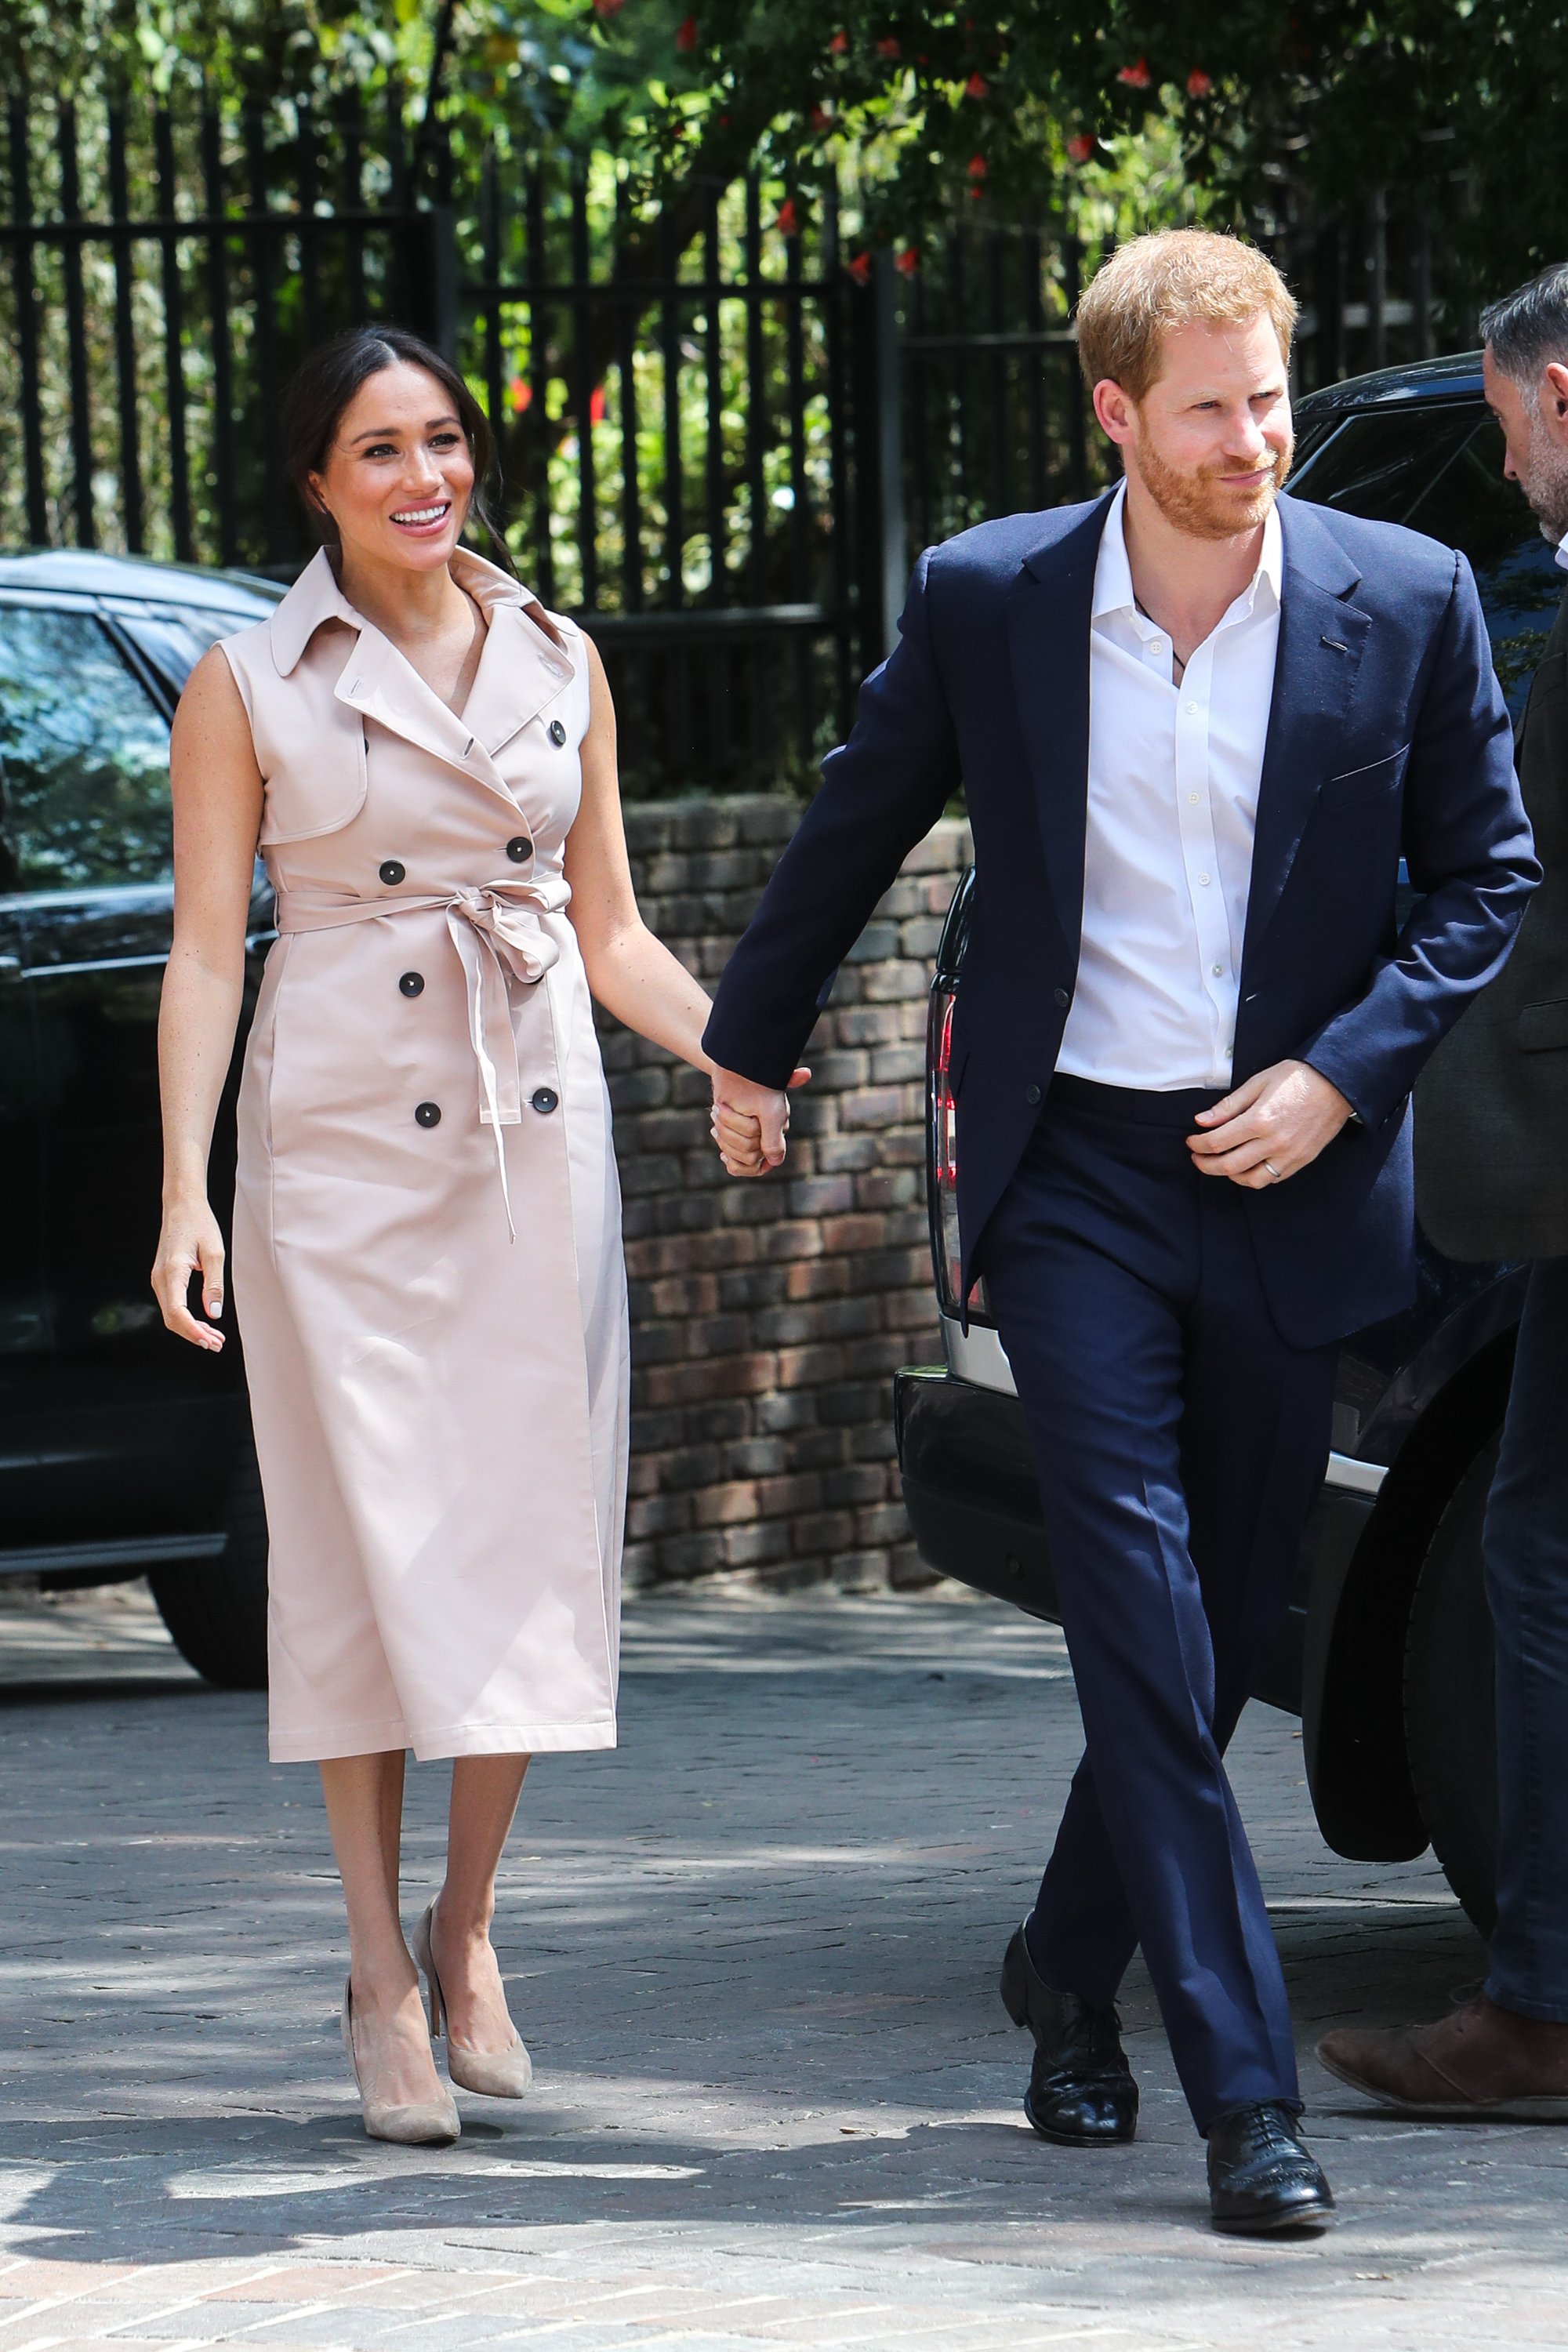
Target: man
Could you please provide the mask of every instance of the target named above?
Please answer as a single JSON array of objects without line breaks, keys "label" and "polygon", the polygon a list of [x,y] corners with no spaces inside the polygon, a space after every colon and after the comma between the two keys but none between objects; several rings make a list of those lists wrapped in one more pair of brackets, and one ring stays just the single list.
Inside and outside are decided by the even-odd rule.
[{"label": "man", "polygon": [[[1090,504],[989,522],[921,558],[893,655],[863,687],[858,716],[727,969],[704,1043],[718,1065],[716,1124],[732,1165],[751,1170],[783,1157],[786,1085],[835,970],[904,857],[963,782],[974,835],[978,888],[952,1046],[965,1283],[984,1275],[1030,1428],[1087,1743],[1037,1901],[1005,1955],[1002,1999],[1037,2044],[1026,2112],[1042,2136],[1078,2146],[1131,2137],[1138,2106],[1113,2003],[1141,1943],[1208,2163],[1213,2221],[1237,2231],[1325,2225],[1332,2196],[1300,2137],[1293,2040],[1278,1955],[1221,1754],[1286,1609],[1299,1540],[1327,1453],[1336,1341],[1414,1295],[1406,1096],[1425,1056],[1504,957],[1535,875],[1478,600],[1464,562],[1415,535],[1277,499],[1292,456],[1287,366],[1295,307],[1272,265],[1237,240],[1181,230],[1136,239],[1107,262],[1079,306],[1079,349],[1100,424],[1122,455],[1125,484]],[[1401,937],[1393,916],[1401,848],[1424,897]]]},{"label": "man", "polygon": [[[1334,2074],[1391,2105],[1436,2115],[1568,2115],[1568,601],[1563,602],[1533,683],[1517,744],[1521,782],[1547,875],[1510,961],[1432,1063],[1417,1103],[1419,1202],[1422,1222],[1438,1246],[1459,1259],[1532,1261],[1499,1462],[1482,1535],[1487,1587],[1496,1633],[1499,1796],[1498,1913],[1485,1990],[1440,2021],[1415,2030],[1332,2032],[1319,2052]],[[1486,394],[1506,436],[1505,464],[1568,569],[1568,265],[1557,265],[1484,313]]]}]

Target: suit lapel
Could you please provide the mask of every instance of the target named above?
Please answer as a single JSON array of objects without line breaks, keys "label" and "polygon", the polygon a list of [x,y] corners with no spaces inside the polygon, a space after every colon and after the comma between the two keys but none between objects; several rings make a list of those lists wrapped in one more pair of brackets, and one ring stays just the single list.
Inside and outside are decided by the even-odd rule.
[{"label": "suit lapel", "polygon": [[1075,958],[1081,933],[1089,729],[1089,637],[1094,580],[1100,543],[1111,500],[1110,494],[1094,504],[1065,535],[1031,553],[1007,593],[1006,614],[1012,674],[1022,733],[1034,786],[1044,862],[1063,938]]},{"label": "suit lapel", "polygon": [[1319,791],[1335,765],[1370,624],[1369,615],[1347,601],[1361,574],[1311,508],[1285,498],[1279,502],[1284,557],[1280,621],[1271,709],[1259,784],[1243,965],[1244,976],[1279,903]]}]

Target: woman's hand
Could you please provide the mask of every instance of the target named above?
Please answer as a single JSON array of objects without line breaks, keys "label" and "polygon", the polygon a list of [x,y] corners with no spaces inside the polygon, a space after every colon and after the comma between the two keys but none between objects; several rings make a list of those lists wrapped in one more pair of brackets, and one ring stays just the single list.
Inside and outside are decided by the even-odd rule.
[{"label": "woman's hand", "polygon": [[201,1273],[203,1311],[215,1322],[223,1312],[226,1251],[217,1222],[205,1198],[166,1208],[151,1281],[167,1328],[209,1353],[223,1350],[224,1334],[192,1316],[187,1300],[192,1274]]}]

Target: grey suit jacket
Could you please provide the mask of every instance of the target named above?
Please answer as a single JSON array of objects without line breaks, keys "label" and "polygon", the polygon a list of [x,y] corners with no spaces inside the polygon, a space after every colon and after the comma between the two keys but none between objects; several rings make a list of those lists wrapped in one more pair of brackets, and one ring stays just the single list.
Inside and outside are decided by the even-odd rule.
[{"label": "grey suit jacket", "polygon": [[1565,594],[1520,724],[1516,755],[1523,798],[1546,878],[1531,900],[1510,959],[1436,1050],[1416,1088],[1415,1136],[1417,1213],[1430,1239],[1447,1255],[1463,1260],[1535,1259],[1568,1255],[1568,601]]}]

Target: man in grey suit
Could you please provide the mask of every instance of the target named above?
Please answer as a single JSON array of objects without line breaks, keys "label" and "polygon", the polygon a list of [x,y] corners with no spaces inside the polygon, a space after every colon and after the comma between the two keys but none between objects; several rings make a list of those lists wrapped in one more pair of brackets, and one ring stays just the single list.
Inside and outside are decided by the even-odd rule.
[{"label": "man in grey suit", "polygon": [[[1496,1632],[1500,1837],[1497,1920],[1484,1991],[1441,2021],[1420,2028],[1332,2032],[1319,2047],[1322,2061],[1341,2078],[1400,2108],[1449,2115],[1568,2115],[1568,597],[1564,600],[1535,677],[1516,745],[1521,784],[1546,878],[1531,901],[1510,961],[1438,1048],[1417,1091],[1415,1140],[1418,1213],[1434,1243],[1458,1259],[1531,1261],[1510,1403],[1483,1533],[1487,1588]],[[1506,464],[1568,571],[1568,264],[1561,264],[1491,307],[1482,318],[1488,400],[1506,433]]]}]

